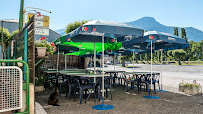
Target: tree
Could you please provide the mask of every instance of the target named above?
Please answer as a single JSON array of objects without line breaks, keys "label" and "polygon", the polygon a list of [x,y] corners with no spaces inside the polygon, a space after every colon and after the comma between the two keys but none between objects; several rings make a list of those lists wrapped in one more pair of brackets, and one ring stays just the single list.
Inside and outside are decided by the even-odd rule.
[{"label": "tree", "polygon": [[178,28],[176,26],[176,36],[179,36],[178,32]]},{"label": "tree", "polygon": [[172,50],[171,50],[167,52],[167,54],[169,58],[170,61],[173,60],[174,56],[173,58]]},{"label": "tree", "polygon": [[124,55],[120,57],[121,63],[122,61],[122,66],[125,67],[125,61],[129,61],[132,60],[132,55]]},{"label": "tree", "polygon": [[188,38],[187,38],[185,29],[183,28],[181,28],[181,32],[180,35],[182,39],[183,37],[186,41],[187,42],[188,42]]},{"label": "tree", "polygon": [[174,27],[174,35],[176,35],[177,34],[176,29],[176,27]]},{"label": "tree", "polygon": [[183,59],[186,54],[186,52],[184,50],[180,49],[178,50],[174,50],[172,53],[172,54],[177,61],[178,59],[178,64],[181,65],[181,59]]},{"label": "tree", "polygon": [[89,21],[76,21],[72,23],[70,23],[68,24],[65,31],[66,34],[76,29],[84,24],[88,22]]},{"label": "tree", "polygon": [[201,57],[203,60],[203,39],[201,42],[202,53],[202,57]]},{"label": "tree", "polygon": [[[8,29],[3,28],[3,35],[4,39],[3,39],[5,44],[7,44],[3,46],[7,46],[10,40],[10,38],[11,34],[9,33]],[[2,26],[0,29],[0,43],[1,41],[2,37],[1,39],[2,30]]]},{"label": "tree", "polygon": [[178,33],[178,28],[176,27],[174,27],[174,35],[179,36]]},{"label": "tree", "polygon": [[10,38],[11,39],[15,38],[15,37],[19,32],[19,30],[14,30],[11,35]]}]

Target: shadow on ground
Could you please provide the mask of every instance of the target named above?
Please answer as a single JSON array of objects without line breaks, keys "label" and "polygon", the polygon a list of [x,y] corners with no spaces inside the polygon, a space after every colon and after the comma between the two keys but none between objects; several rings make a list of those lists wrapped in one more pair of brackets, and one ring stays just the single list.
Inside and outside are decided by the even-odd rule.
[{"label": "shadow on ground", "polygon": [[142,97],[148,94],[146,92],[142,92],[138,94],[136,90],[132,90],[128,93],[125,92],[122,88],[123,87],[114,87],[113,90],[113,100],[105,99],[105,103],[108,104],[113,105],[115,108],[111,110],[104,111],[100,111],[92,109],[92,105],[93,106],[97,104],[101,104],[101,102],[94,102],[93,97],[90,98],[86,104],[85,104],[83,99],[83,104],[79,104],[79,98],[76,99],[75,103],[73,99],[68,99],[63,93],[59,98],[59,102],[60,106],[57,107],[48,105],[47,103],[49,95],[52,93],[52,90],[46,90],[42,92],[38,93],[36,93],[36,101],[40,103],[44,108],[48,114],[73,114],[71,113],[78,114],[93,114],[97,113],[112,114],[133,114],[137,113],[142,114],[159,114],[168,113],[172,114],[177,113],[184,113],[182,114],[189,113],[203,113],[203,100],[202,96],[188,96],[175,93],[165,92],[157,92],[156,96],[160,96],[160,99],[150,100],[152,99],[146,99]]}]

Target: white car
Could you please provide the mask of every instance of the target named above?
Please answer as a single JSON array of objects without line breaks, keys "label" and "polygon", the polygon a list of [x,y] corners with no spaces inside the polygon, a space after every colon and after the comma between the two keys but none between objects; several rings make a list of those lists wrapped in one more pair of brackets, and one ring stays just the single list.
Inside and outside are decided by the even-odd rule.
[{"label": "white car", "polygon": [[125,61],[125,64],[131,64],[131,62],[129,61]]},{"label": "white car", "polygon": [[111,61],[107,61],[106,64],[107,65],[112,65],[112,62]]}]

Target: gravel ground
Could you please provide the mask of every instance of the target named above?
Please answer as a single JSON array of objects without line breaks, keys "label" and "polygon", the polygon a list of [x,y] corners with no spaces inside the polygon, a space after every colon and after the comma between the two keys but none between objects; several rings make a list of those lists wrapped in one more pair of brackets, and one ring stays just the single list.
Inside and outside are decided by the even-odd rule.
[{"label": "gravel ground", "polygon": [[[178,84],[183,81],[186,82],[192,83],[194,79],[195,81],[196,79],[197,83],[200,83],[200,85],[203,85],[203,65],[189,65],[191,66],[183,65],[163,65],[163,73],[162,80],[163,86],[164,86],[170,89],[171,88],[178,88]],[[150,71],[151,65],[147,64],[135,64],[135,72],[138,71]],[[132,72],[133,70],[133,68],[131,68],[121,67],[121,64],[117,64],[115,68],[117,70],[123,70],[128,72]],[[153,71],[156,72],[161,72],[161,65],[153,65]],[[103,69],[106,70],[114,70],[114,66],[112,65],[108,65]],[[132,64],[128,64],[128,66],[133,66]],[[98,66],[96,69],[100,69]],[[92,69],[94,68],[89,68]],[[160,79],[161,81],[161,78]]]},{"label": "gravel ground", "polygon": [[[113,101],[106,99],[104,103],[112,105],[115,107],[113,110],[105,111],[100,111],[92,109],[92,105],[93,106],[97,104],[101,104],[101,102],[94,102],[92,97],[87,103],[79,104],[79,99],[78,97],[75,103],[73,99],[67,99],[63,93],[59,98],[59,102],[60,106],[57,107],[48,105],[47,103],[49,96],[52,92],[52,90],[46,90],[40,93],[36,93],[36,102],[40,103],[45,110],[46,110],[47,114],[94,114],[96,113],[101,114],[105,113],[106,114],[119,114],[123,113],[132,114],[136,113],[143,114],[160,114],[167,113],[178,114],[176,113],[189,114],[195,113],[199,114],[203,113],[203,101],[202,96],[193,96],[185,95],[178,91],[178,84],[183,80],[186,82],[191,82],[195,80],[203,86],[203,65],[184,66],[174,65],[163,65],[163,88],[170,91],[165,93],[163,92],[158,92],[155,94],[161,98],[157,100],[146,99],[142,97],[148,94],[144,92],[138,94],[136,90],[131,90],[129,94],[125,93],[125,91],[120,87],[113,87]],[[135,64],[135,71],[150,71],[150,65]],[[132,73],[132,68],[121,67],[121,65],[117,65],[115,70],[124,70]],[[161,72],[161,65],[153,65],[153,72]],[[107,65],[104,70],[113,70],[115,66],[111,65]],[[101,68],[96,68],[99,69]]]},{"label": "gravel ground", "polygon": [[96,114],[94,113],[101,114],[133,114],[137,113],[142,114],[164,114],[168,113],[173,114],[177,114],[181,113],[184,114],[203,113],[203,101],[202,96],[188,96],[175,93],[167,92],[157,92],[157,94],[155,94],[161,98],[159,99],[154,100],[142,98],[142,97],[148,94],[145,92],[137,93],[137,90],[131,90],[128,94],[120,87],[114,87],[113,90],[113,100],[111,100],[105,99],[105,103],[108,104],[113,105],[115,108],[111,110],[105,111],[100,111],[92,109],[92,105],[93,106],[97,104],[101,104],[101,102],[94,102],[93,98],[91,97],[85,105],[84,101],[83,104],[79,104],[79,98],[76,99],[75,103],[73,99],[68,99],[63,93],[59,98],[59,102],[60,106],[51,106],[47,104],[47,102],[49,95],[53,92],[49,90],[40,93],[36,93],[36,101],[40,103],[43,107],[46,110],[47,114]]}]

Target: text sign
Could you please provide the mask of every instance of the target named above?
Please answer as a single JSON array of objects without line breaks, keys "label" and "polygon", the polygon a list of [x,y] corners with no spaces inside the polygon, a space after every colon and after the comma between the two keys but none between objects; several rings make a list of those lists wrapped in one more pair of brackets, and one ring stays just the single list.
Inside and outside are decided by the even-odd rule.
[{"label": "text sign", "polygon": [[49,35],[49,17],[47,16],[41,15],[40,11],[39,13],[38,11],[37,14],[31,14],[33,13],[29,14],[28,15],[28,22],[30,18],[35,15],[34,21],[35,25],[34,23],[35,26],[34,31],[35,29],[35,34],[40,35]]},{"label": "text sign", "polygon": [[42,35],[49,35],[49,28],[35,27],[35,34]]},{"label": "text sign", "polygon": [[35,20],[34,18],[35,22],[35,26],[40,27],[49,27],[49,17],[44,15],[39,15],[41,16],[33,14],[28,14],[28,22],[30,18],[34,15],[35,15]]}]

